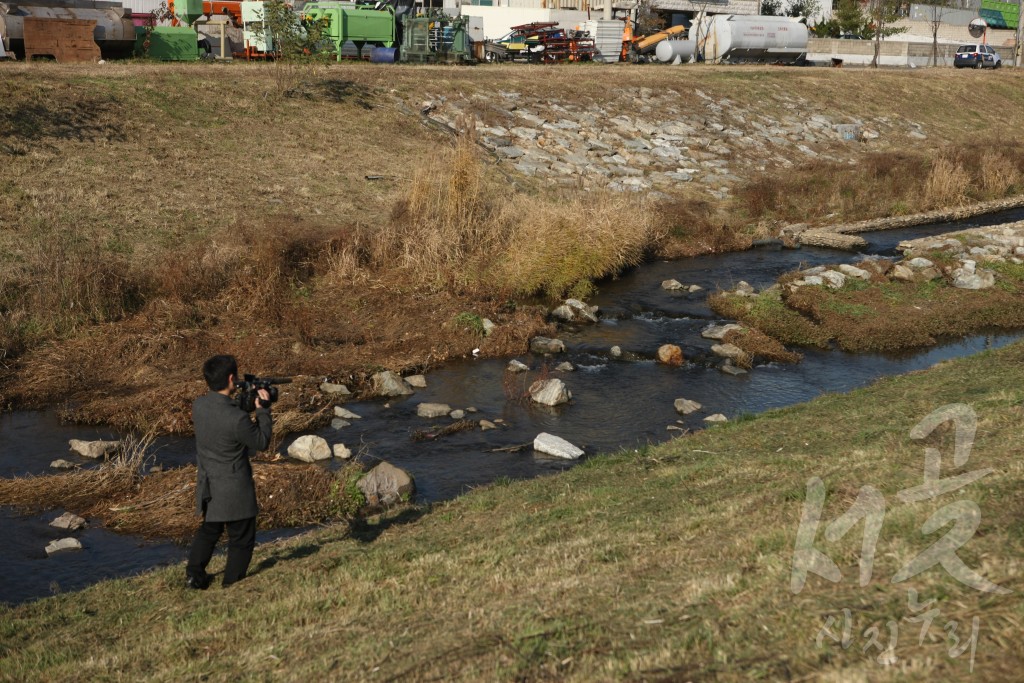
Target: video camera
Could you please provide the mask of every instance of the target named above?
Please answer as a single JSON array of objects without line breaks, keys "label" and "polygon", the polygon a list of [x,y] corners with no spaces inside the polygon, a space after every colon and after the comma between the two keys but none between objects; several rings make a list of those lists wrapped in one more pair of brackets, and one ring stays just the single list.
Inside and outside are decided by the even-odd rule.
[{"label": "video camera", "polygon": [[244,374],[240,381],[236,381],[235,385],[239,392],[237,398],[238,406],[247,412],[255,411],[259,389],[265,389],[269,395],[271,404],[278,400],[279,392],[275,385],[291,383],[291,378],[270,377],[266,378],[257,377],[251,374]]}]

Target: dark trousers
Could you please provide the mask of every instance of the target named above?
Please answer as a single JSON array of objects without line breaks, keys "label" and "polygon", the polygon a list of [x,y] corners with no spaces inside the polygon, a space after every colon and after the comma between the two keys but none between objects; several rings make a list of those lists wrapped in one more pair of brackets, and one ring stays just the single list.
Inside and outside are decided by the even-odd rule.
[{"label": "dark trousers", "polygon": [[256,517],[228,522],[203,522],[197,532],[192,544],[186,569],[187,575],[199,578],[205,577],[205,571],[218,541],[226,526],[228,535],[228,547],[227,560],[223,576],[222,585],[226,587],[244,578],[251,560],[255,543]]}]

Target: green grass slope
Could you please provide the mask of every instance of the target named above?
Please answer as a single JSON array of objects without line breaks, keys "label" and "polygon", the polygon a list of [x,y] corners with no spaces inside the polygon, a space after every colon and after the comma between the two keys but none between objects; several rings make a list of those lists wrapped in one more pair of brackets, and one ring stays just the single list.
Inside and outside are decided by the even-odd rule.
[{"label": "green grass slope", "polygon": [[[228,590],[185,591],[180,566],[0,611],[0,678],[7,680],[709,680],[957,680],[1011,680],[1024,664],[1018,641],[1024,616],[1020,559],[1024,550],[1022,480],[1024,345],[1017,345],[876,383],[868,388],[729,423],[654,447],[591,459],[563,474],[525,482],[499,483],[430,509],[397,511],[354,532],[331,527],[257,551],[254,576]],[[976,504],[980,515],[945,561],[956,572],[955,559],[1013,594],[985,592],[961,583],[939,564],[894,585],[896,572],[965,519],[923,532],[931,515],[955,502],[954,513]],[[835,562],[842,578],[834,583],[811,572],[799,593],[791,591],[794,548],[811,477],[823,479],[827,494],[813,546]],[[831,523],[849,510],[865,486],[875,487],[885,506],[870,576],[861,587],[857,574],[866,527],[858,517],[842,539],[825,539]],[[953,465],[956,430],[941,424],[925,439],[911,439],[911,430],[932,412],[954,402],[967,404],[978,420],[966,463]],[[988,468],[992,471],[971,484],[920,502],[902,503],[898,493],[924,483],[926,447],[938,449],[943,478]],[[843,637],[844,609],[849,611],[847,646],[827,636]]]}]

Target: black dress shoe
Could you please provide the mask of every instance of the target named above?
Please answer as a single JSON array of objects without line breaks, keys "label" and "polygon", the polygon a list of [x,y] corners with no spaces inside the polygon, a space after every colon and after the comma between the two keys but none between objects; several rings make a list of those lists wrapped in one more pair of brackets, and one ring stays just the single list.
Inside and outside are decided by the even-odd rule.
[{"label": "black dress shoe", "polygon": [[196,590],[206,590],[209,586],[211,582],[211,577],[208,575],[199,576],[191,575],[187,575],[185,584],[188,588]]}]

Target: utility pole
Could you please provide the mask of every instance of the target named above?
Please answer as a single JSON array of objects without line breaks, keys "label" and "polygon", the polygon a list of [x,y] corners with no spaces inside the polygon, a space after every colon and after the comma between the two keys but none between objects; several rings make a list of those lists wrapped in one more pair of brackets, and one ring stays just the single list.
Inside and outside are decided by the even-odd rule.
[{"label": "utility pole", "polygon": [[1021,53],[1022,21],[1024,21],[1024,0],[1018,0],[1018,21],[1015,36],[1014,59],[1014,67],[1021,67]]}]

